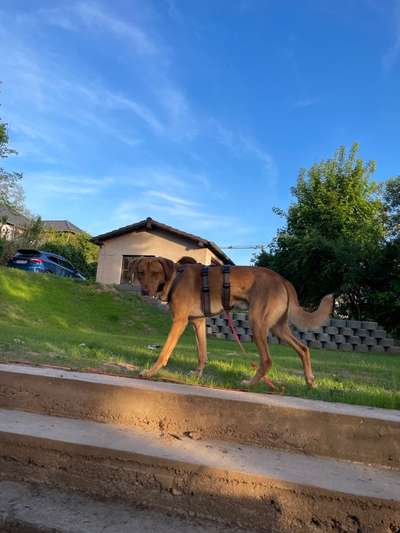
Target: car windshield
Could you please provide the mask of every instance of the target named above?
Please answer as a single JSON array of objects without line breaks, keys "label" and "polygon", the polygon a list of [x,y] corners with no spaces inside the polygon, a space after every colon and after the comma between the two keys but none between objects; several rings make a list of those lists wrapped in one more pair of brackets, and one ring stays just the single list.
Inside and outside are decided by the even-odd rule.
[{"label": "car windshield", "polygon": [[40,252],[36,250],[22,249],[21,249],[17,251],[16,256],[35,257],[40,256]]}]

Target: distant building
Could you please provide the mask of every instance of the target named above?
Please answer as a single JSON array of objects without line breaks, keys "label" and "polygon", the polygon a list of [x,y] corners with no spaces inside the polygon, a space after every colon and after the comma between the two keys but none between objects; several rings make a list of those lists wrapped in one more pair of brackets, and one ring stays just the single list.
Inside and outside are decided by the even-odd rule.
[{"label": "distant building", "polygon": [[84,233],[84,231],[69,221],[67,220],[43,220],[42,222],[45,230],[50,230],[55,231],[59,233],[66,233],[77,234]]},{"label": "distant building", "polygon": [[0,238],[8,240],[11,240],[15,238],[23,232],[25,228],[29,223],[29,219],[22,214],[15,214],[9,209],[5,207],[0,207]]},{"label": "distant building", "polygon": [[183,258],[192,258],[196,261],[205,265],[214,264],[233,264],[232,260],[213,242],[161,223],[149,217],[134,224],[126,226],[92,238],[92,242],[100,246],[96,281],[113,285],[127,282],[128,265],[131,260],[139,256],[161,256],[177,262]]}]

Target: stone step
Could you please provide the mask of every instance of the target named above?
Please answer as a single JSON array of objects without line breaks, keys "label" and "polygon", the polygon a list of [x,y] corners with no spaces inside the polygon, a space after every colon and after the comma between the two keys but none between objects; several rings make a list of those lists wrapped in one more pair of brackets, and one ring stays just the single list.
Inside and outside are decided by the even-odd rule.
[{"label": "stone step", "polygon": [[167,432],[179,435],[190,434],[200,439],[209,439],[251,444],[266,448],[280,448],[304,453],[400,468],[400,411],[356,406],[288,397],[176,384],[88,373],[82,373],[50,368],[0,364],[0,407],[100,422],[109,422],[153,431],[156,435]]},{"label": "stone step", "polygon": [[331,530],[333,521],[337,531],[357,531],[370,532],[397,531],[400,526],[400,470],[374,467],[329,458],[309,457],[299,453],[212,440],[198,441],[165,433],[162,438],[152,432],[83,420],[77,420],[13,410],[0,409],[0,480],[44,483],[51,487],[81,491],[94,497],[107,499],[111,498],[162,509],[173,509],[260,530],[286,532],[308,531],[317,526],[324,531]]}]

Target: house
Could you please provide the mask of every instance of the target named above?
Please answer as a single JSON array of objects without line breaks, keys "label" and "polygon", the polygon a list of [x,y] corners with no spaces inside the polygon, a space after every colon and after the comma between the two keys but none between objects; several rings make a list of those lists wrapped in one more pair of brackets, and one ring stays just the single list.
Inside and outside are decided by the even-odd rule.
[{"label": "house", "polygon": [[7,240],[13,240],[24,231],[25,227],[29,224],[29,219],[22,214],[17,214],[12,211],[6,207],[1,206],[0,209],[0,238]]},{"label": "house", "polygon": [[54,231],[58,233],[64,233],[77,234],[84,233],[84,231],[69,221],[67,220],[43,220],[42,222],[44,229],[50,231]]},{"label": "house", "polygon": [[110,284],[118,284],[128,282],[127,277],[129,262],[137,256],[162,256],[177,262],[183,257],[190,257],[203,264],[233,264],[232,260],[213,242],[203,238],[172,227],[148,217],[147,219],[135,223],[92,238],[92,242],[100,246],[97,274],[96,280],[101,283]]}]

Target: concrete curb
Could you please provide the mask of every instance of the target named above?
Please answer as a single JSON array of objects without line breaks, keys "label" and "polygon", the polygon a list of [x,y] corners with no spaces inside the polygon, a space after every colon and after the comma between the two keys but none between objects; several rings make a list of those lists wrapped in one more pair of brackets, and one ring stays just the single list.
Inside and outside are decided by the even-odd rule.
[{"label": "concrete curb", "polygon": [[123,499],[128,502],[141,503],[162,509],[179,509],[196,515],[220,520],[252,528],[283,533],[310,531],[314,527],[324,530],[373,532],[396,531],[400,526],[400,508],[399,473],[385,468],[374,468],[326,458],[305,457],[304,455],[213,441],[204,442],[174,439],[167,441],[150,433],[87,421],[57,418],[15,411],[0,410],[0,478],[40,482],[51,486],[83,491],[95,497]]},{"label": "concrete curb", "polygon": [[101,422],[119,424],[153,431],[156,435],[164,434],[189,435],[198,439],[213,439],[251,444],[267,448],[277,448],[310,454],[400,468],[400,411],[362,407],[285,397],[211,389],[102,375],[72,372],[53,369],[0,364],[0,407]]}]

